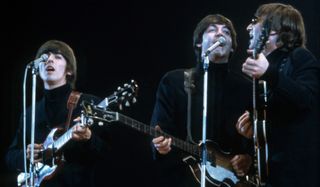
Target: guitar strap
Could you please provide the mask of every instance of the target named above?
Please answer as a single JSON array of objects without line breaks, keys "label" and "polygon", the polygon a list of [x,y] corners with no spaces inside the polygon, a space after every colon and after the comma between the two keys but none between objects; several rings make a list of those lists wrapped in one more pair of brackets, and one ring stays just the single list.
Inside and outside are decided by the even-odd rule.
[{"label": "guitar strap", "polygon": [[192,143],[196,144],[193,139],[192,137],[191,128],[191,118],[192,110],[191,112],[192,100],[192,93],[194,92],[195,86],[194,81],[194,77],[195,69],[193,68],[189,68],[191,69],[186,69],[184,72],[184,89],[186,92],[188,96],[187,111],[187,141],[191,142]]},{"label": "guitar strap", "polygon": [[65,124],[65,130],[68,130],[69,129],[72,116],[73,111],[77,104],[81,95],[81,93],[77,91],[72,91],[69,96],[67,104],[68,112],[67,120]]}]

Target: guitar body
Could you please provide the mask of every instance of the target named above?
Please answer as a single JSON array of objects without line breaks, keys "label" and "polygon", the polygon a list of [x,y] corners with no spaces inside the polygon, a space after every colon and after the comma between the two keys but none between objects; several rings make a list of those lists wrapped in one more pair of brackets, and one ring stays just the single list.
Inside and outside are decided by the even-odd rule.
[{"label": "guitar body", "polygon": [[[51,131],[43,144],[42,158],[42,162],[39,162],[35,164],[35,172],[34,185],[38,187],[39,187],[42,181],[44,180],[48,180],[52,178],[58,170],[58,168],[62,167],[63,161],[63,155],[59,154],[60,152],[55,150],[57,149],[53,147],[55,147],[54,144],[55,140],[62,134],[63,134],[64,130],[59,128],[56,128],[52,130]],[[17,180],[18,182],[18,186],[26,186],[25,182],[30,178],[30,174],[28,173],[20,173],[18,176]]]},{"label": "guitar body", "polygon": [[265,186],[266,184],[266,178],[268,174],[268,149],[266,139],[266,124],[264,120],[260,121],[255,122],[254,127],[255,130],[256,128],[256,136],[257,134],[255,149],[256,149],[255,152],[257,158],[255,163],[257,168],[258,168],[258,173],[257,173],[260,180],[259,181],[259,186]]},{"label": "guitar body", "polygon": [[256,95],[257,100],[256,100],[258,105],[257,116],[256,120],[254,122],[254,139],[256,159],[254,163],[257,169],[258,185],[259,186],[265,186],[266,184],[266,179],[268,175],[268,146],[267,141],[266,122],[267,96],[267,88],[266,81],[259,80],[261,81],[258,82],[257,97]]},{"label": "guitar body", "polygon": [[[57,171],[58,165],[48,166],[50,165],[45,165],[39,162],[40,163],[37,163],[35,167],[36,173],[34,180],[34,186],[39,187],[42,181],[51,179]],[[20,173],[17,178],[18,186],[20,186],[25,187],[26,185],[25,183],[30,177],[29,173]]]},{"label": "guitar body", "polygon": [[[221,151],[217,144],[211,141],[206,141],[207,148],[208,160],[206,164],[206,185],[214,187],[225,186],[231,187],[236,186],[240,187],[241,186],[245,187],[251,186],[246,182],[237,177],[232,168],[230,161],[232,159],[232,155],[230,153],[226,153]],[[183,157],[183,161],[188,164],[191,171],[197,182],[201,183],[201,165],[198,159],[191,155],[184,158]],[[198,147],[201,149],[201,146]],[[199,157],[200,159],[200,154]]]}]

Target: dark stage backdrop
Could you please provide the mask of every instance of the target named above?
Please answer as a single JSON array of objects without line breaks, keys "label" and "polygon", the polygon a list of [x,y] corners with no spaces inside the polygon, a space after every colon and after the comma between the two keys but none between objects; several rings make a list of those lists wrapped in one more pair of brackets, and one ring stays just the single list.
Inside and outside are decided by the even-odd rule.
[{"label": "dark stage backdrop", "polygon": [[[231,18],[237,30],[239,47],[236,56],[238,62],[234,67],[239,67],[246,57],[246,49],[248,41],[248,35],[245,29],[259,4],[273,1],[246,0],[238,1],[233,0],[215,1],[193,0],[175,1],[152,1],[142,2],[125,0],[115,1],[84,0],[80,1],[57,0],[53,1],[20,1],[12,0],[4,5],[5,14],[2,10],[2,40],[4,44],[2,48],[3,66],[1,75],[2,83],[2,123],[0,133],[1,140],[0,161],[0,186],[15,186],[16,173],[9,171],[6,167],[4,161],[5,151],[14,137],[22,107],[22,81],[24,68],[34,57],[37,49],[44,42],[50,39],[62,40],[71,45],[75,52],[78,62],[78,79],[77,88],[81,91],[94,94],[101,97],[105,97],[112,93],[116,87],[134,78],[140,86],[137,104],[127,111],[132,117],[144,123],[149,124],[154,103],[156,89],[161,76],[167,71],[177,68],[190,67],[195,62],[192,47],[192,34],[197,23],[207,14],[219,13]],[[149,138],[129,128],[119,125],[109,126],[113,136],[113,151],[110,155],[110,164],[102,176],[106,178],[106,184],[113,186],[135,185],[140,186],[151,186],[155,180],[153,176],[153,168]],[[318,0],[305,0],[303,1],[279,1],[283,3],[290,3],[299,9],[304,16],[308,38],[308,48],[320,59],[320,4]]]}]

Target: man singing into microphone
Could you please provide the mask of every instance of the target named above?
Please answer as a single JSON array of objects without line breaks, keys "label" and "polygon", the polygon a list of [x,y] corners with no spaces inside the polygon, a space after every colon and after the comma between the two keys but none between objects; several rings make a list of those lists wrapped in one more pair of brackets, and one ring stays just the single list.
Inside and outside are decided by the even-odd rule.
[{"label": "man singing into microphone", "polygon": [[[270,26],[270,31],[265,45],[262,51],[256,58],[248,57],[243,64],[242,71],[248,75],[267,82],[268,86],[267,119],[268,119],[266,128],[269,150],[269,174],[266,182],[268,187],[281,187],[285,186],[296,187],[304,186],[307,187],[320,186],[319,173],[319,151],[320,142],[319,138],[320,110],[319,98],[320,88],[320,64],[311,52],[306,48],[306,35],[303,17],[300,11],[291,5],[279,3],[267,3],[259,6],[255,12],[254,17],[247,27],[250,38],[249,48],[253,49],[267,22]],[[242,132],[247,138],[254,135],[250,132],[251,126],[249,126]],[[250,55],[253,50],[249,50]],[[250,120],[248,118],[242,122]],[[244,124],[239,123],[239,127]]]},{"label": "man singing into microphone", "polygon": [[[203,78],[204,70],[203,68],[204,56],[208,55],[209,62],[208,73],[207,132],[206,130],[207,138],[217,144],[215,148],[218,152],[229,152],[230,156],[226,156],[226,164],[231,166],[230,170],[238,178],[246,175],[252,163],[252,146],[250,140],[237,133],[236,126],[237,120],[246,110],[250,108],[251,100],[251,82],[243,77],[242,75],[231,68],[232,62],[231,57],[237,46],[236,37],[236,33],[232,23],[229,19],[219,14],[207,16],[200,21],[195,29],[193,36],[193,45],[197,62],[194,68],[174,70],[165,74],[160,83],[157,92],[155,105],[151,122],[151,125],[160,131],[163,131],[175,137],[192,144],[198,144],[202,138],[203,100]],[[154,148],[154,157],[159,165],[159,181],[155,181],[162,186],[175,186],[173,187],[200,186],[194,176],[198,174],[200,175],[199,171],[191,171],[187,164],[182,160],[193,153],[183,151],[177,147],[172,137],[157,136],[151,141]],[[229,178],[215,178],[219,184],[224,183],[232,185]],[[219,174],[210,170],[212,179]],[[200,164],[199,159],[195,161]]]},{"label": "man singing into microphone", "polygon": [[[43,163],[44,159],[50,159],[52,155],[44,155],[40,153],[44,148],[44,143],[48,135],[53,128],[68,129],[68,123],[72,132],[70,139],[60,150],[61,163],[56,161],[57,168],[50,177],[50,179],[40,182],[41,186],[65,187],[70,186],[95,186],[93,181],[94,167],[107,149],[107,144],[105,139],[100,136],[102,134],[99,128],[91,129],[87,127],[83,127],[76,123],[72,123],[72,120],[79,116],[81,111],[80,103],[84,100],[96,103],[100,101],[97,97],[87,94],[81,94],[79,100],[72,111],[67,106],[72,99],[71,94],[75,87],[77,65],[75,56],[71,47],[64,42],[56,40],[49,40],[42,45],[38,50],[35,61],[30,65],[38,63],[39,67],[39,74],[43,88],[43,96],[36,104],[35,136],[34,153],[34,163],[39,166],[40,163],[48,165],[52,163]],[[8,150],[6,158],[7,164],[10,169],[23,172],[24,170],[23,132],[22,114],[19,128],[13,141]],[[29,162],[31,157],[30,133],[31,129],[31,108],[28,107],[26,117],[27,145],[26,156]],[[35,179],[33,180],[38,182],[45,172],[40,166],[35,168],[39,172],[34,172]],[[71,123],[66,122],[69,114],[71,117]],[[45,57],[43,62],[39,63],[40,57]]]}]

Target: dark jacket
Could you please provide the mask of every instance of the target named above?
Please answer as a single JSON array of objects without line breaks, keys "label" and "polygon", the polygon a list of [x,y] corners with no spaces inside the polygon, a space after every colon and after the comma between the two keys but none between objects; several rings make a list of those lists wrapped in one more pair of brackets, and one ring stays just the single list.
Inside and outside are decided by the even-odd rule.
[{"label": "dark jacket", "polygon": [[315,179],[319,178],[316,170],[319,163],[319,141],[320,109],[319,97],[320,89],[319,79],[320,73],[320,64],[309,51],[304,48],[298,48],[292,51],[287,51],[280,48],[271,53],[267,58],[270,64],[265,74],[261,79],[265,79],[269,84],[269,98],[267,114],[268,118],[268,135],[270,166],[270,176],[269,183],[273,186],[320,186]]}]

